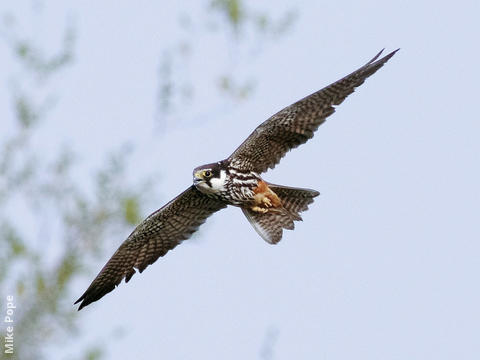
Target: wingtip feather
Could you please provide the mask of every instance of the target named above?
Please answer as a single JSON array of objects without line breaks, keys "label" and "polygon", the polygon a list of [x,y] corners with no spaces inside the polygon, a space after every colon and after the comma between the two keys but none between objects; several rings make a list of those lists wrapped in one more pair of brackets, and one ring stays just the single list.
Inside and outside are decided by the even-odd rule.
[{"label": "wingtip feather", "polygon": [[79,298],[74,304],[75,305],[79,303],[81,300],[82,302],[77,310],[78,311],[79,311],[88,304],[85,303],[85,302],[83,297]]},{"label": "wingtip feather", "polygon": [[367,64],[371,64],[372,63],[376,60],[378,59],[385,49],[386,48],[382,48]]},{"label": "wingtip feather", "polygon": [[368,65],[374,64],[377,60],[378,58],[378,62],[380,62],[384,63],[390,59],[393,55],[401,49],[399,48],[391,52],[382,58],[379,59],[380,55],[384,52],[385,48],[383,48],[377,55],[370,60],[367,64]]},{"label": "wingtip feather", "polygon": [[80,303],[80,305],[77,311],[79,311],[83,308],[91,303],[93,301],[88,301],[87,296],[87,292],[85,292],[82,296],[75,301],[74,304],[75,305],[79,303]]}]

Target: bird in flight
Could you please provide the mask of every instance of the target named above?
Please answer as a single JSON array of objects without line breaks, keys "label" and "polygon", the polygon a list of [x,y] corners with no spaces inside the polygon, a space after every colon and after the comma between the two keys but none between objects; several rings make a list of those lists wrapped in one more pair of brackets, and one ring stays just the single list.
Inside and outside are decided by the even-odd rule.
[{"label": "bird in flight", "polygon": [[282,239],[283,229],[294,230],[294,221],[301,220],[300,213],[307,210],[308,206],[319,193],[314,190],[290,187],[272,184],[262,179],[260,174],[275,166],[286,153],[311,139],[317,129],[354,90],[386,63],[399,49],[379,59],[381,51],[371,60],[359,69],[339,80],[283,109],[258,126],[240,146],[226,159],[198,167],[193,170],[193,185],[141,222],[122,244],[102,269],[85,292],[74,304],[81,302],[79,310],[110,292],[124,279],[128,282],[138,269],[140,273],[149,265],[192,235],[209,216],[229,205],[239,207],[257,232],[267,243],[276,244]]}]

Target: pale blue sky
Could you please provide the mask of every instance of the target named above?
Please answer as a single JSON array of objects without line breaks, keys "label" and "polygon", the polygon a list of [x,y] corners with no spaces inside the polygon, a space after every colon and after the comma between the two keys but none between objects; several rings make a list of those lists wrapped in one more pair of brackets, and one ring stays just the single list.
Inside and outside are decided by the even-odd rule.
[{"label": "pale blue sky", "polygon": [[[298,10],[297,23],[285,37],[269,43],[258,53],[246,53],[250,64],[240,69],[258,81],[254,96],[244,103],[220,105],[207,78],[235,56],[225,52],[225,37],[198,36],[194,46],[210,49],[211,56],[197,59],[187,70],[201,91],[205,112],[199,122],[187,116],[179,123],[168,123],[166,136],[155,130],[154,121],[158,63],[162,48],[183,36],[174,32],[178,8],[159,2],[84,2],[68,6],[59,1],[48,3],[39,38],[47,37],[56,45],[55,20],[72,14],[78,29],[75,64],[54,85],[62,98],[37,142],[45,150],[61,142],[70,142],[90,167],[100,164],[101,156],[114,146],[129,140],[139,144],[134,156],[134,168],[139,175],[157,171],[162,175],[155,187],[157,194],[145,216],[190,185],[192,168],[226,157],[262,121],[285,106],[357,69],[384,47],[389,51],[402,48],[389,63],[357,90],[319,130],[312,141],[289,154],[276,169],[264,175],[271,182],[318,189],[321,193],[294,232],[285,232],[283,241],[274,247],[262,241],[238,209],[230,208],[212,216],[196,241],[184,243],[138,276],[81,312],[82,323],[93,342],[109,338],[114,328],[125,328],[124,337],[109,344],[106,359],[257,359],[267,331],[275,329],[274,359],[477,359],[480,355],[479,222],[480,198],[478,93],[480,52],[478,47],[480,6],[478,1],[436,2],[332,1],[265,1],[265,7],[275,7],[278,14],[292,6]],[[0,46],[0,61],[12,66],[4,45]],[[0,107],[9,106],[4,90],[0,90]],[[79,285],[78,296],[92,279],[86,277]],[[190,0],[193,15],[202,10],[198,4]],[[120,238],[109,244],[112,251],[124,240]]]}]

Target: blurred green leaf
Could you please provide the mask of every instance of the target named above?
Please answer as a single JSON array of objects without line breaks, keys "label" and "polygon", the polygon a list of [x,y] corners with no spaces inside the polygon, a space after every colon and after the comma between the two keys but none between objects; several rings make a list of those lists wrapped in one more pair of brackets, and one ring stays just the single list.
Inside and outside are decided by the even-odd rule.
[{"label": "blurred green leaf", "polygon": [[128,196],[130,197],[127,197],[123,200],[124,210],[125,221],[130,224],[134,225],[138,224],[141,220],[140,212],[140,208],[138,198],[132,196]]},{"label": "blurred green leaf", "polygon": [[4,222],[2,225],[1,235],[5,240],[9,251],[7,252],[8,256],[18,257],[26,254],[26,247],[15,228],[14,228],[8,223]]},{"label": "blurred green leaf", "polygon": [[101,358],[103,353],[102,349],[98,347],[96,347],[87,351],[85,358],[85,360],[97,360]]},{"label": "blurred green leaf", "polygon": [[46,285],[45,280],[42,273],[39,271],[37,271],[36,275],[36,279],[35,283],[36,287],[36,292],[40,295],[44,293],[46,289]]},{"label": "blurred green leaf", "polygon": [[245,99],[252,91],[253,87],[253,83],[248,81],[243,84],[239,84],[235,82],[233,78],[227,75],[224,75],[219,78],[218,84],[220,89],[221,90],[233,98],[239,100]]},{"label": "blurred green leaf", "polygon": [[232,27],[238,28],[239,24],[244,20],[244,12],[241,0],[214,0],[210,3],[212,7],[222,12],[230,22],[234,26]]},{"label": "blurred green leaf", "polygon": [[72,277],[78,269],[78,259],[74,255],[66,254],[63,258],[61,263],[57,271],[57,286],[60,290],[64,289],[71,279]]},{"label": "blurred green leaf", "polygon": [[22,41],[17,44],[16,49],[17,55],[22,58],[26,58],[29,54],[32,51],[27,43]]},{"label": "blurred green leaf", "polygon": [[19,280],[18,282],[17,280],[16,289],[17,295],[20,297],[24,294],[25,290],[25,282],[23,280]]},{"label": "blurred green leaf", "polygon": [[19,95],[15,100],[15,107],[17,115],[18,120],[23,127],[27,128],[34,124],[38,117],[38,113],[34,110],[33,106],[29,101],[27,97],[23,95]]}]

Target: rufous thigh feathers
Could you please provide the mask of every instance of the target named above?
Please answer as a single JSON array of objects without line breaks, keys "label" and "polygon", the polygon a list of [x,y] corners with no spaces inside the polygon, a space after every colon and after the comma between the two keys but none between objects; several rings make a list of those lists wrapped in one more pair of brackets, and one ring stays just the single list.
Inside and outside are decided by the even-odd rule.
[{"label": "rufous thigh feathers", "polygon": [[254,203],[251,208],[252,211],[263,213],[267,213],[270,209],[271,210],[282,207],[282,203],[280,199],[277,194],[276,194],[268,187],[267,183],[262,180],[254,190],[255,195],[254,196]]}]

